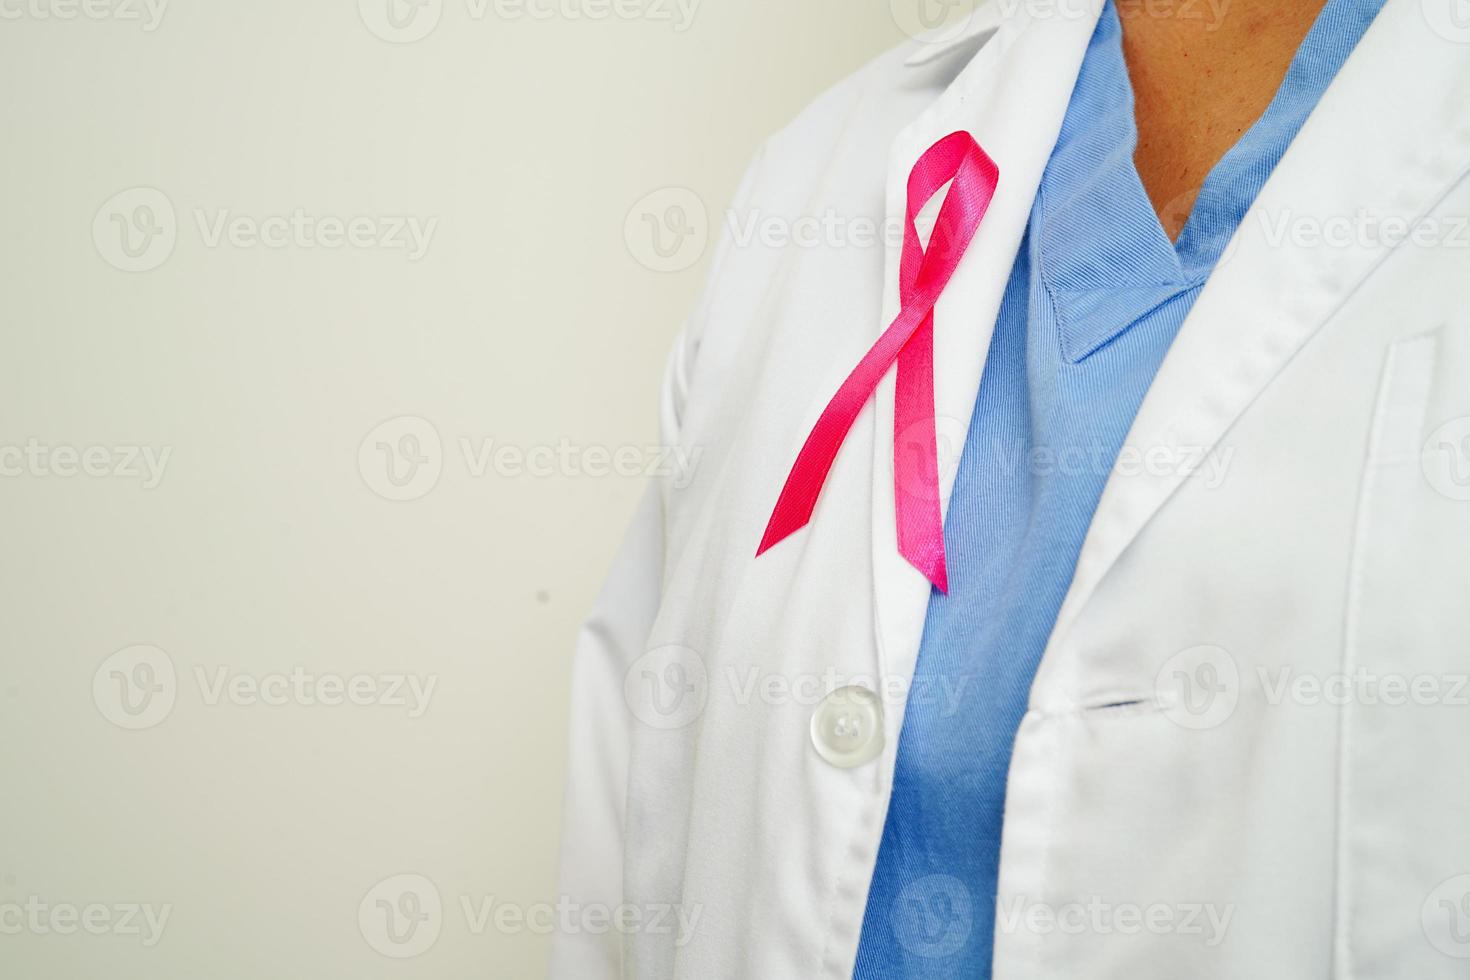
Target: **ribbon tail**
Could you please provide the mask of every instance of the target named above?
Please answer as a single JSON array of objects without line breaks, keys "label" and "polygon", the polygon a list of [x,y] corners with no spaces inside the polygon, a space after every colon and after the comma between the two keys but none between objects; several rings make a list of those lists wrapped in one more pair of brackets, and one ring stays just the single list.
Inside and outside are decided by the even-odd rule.
[{"label": "ribbon tail", "polygon": [[757,557],[808,523],[828,474],[849,431],[881,380],[929,313],[937,296],[937,289],[930,295],[919,297],[915,303],[903,310],[848,376],[823,411],[804,443],[782,489],[756,553]]},{"label": "ribbon tail", "polygon": [[899,355],[894,416],[894,501],[899,553],[941,592],[947,594],[947,569],[942,516],[933,381],[934,323],[932,310]]}]

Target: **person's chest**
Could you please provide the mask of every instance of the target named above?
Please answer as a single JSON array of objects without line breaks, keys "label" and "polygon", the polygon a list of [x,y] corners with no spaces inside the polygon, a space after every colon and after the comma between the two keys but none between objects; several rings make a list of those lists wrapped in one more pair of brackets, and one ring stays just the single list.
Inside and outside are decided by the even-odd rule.
[{"label": "person's chest", "polygon": [[[1327,975],[1335,948],[1416,976],[1454,976],[1418,918],[1440,887],[1470,866],[1470,840],[1456,824],[1470,802],[1447,773],[1464,718],[1451,708],[1470,523],[1470,387],[1470,257],[1461,216],[1470,213],[1470,130],[1455,116],[1470,90],[1462,64],[1426,41],[1415,5],[1390,5],[1364,64],[1345,68],[1324,119],[1283,162],[1189,315],[1128,435],[1129,467],[1111,474],[1036,677],[1011,770],[1000,888],[1009,926],[997,935],[997,978]],[[660,677],[700,692],[698,724],[634,732],[628,793],[628,900],[698,902],[709,926],[680,950],[647,935],[633,938],[633,976],[841,976],[850,973],[930,589],[894,552],[891,386],[859,418],[838,457],[810,526],[756,560],[756,542],[791,460],[835,386],[891,313],[891,257],[838,236],[798,249],[749,242],[728,252],[705,310],[680,441],[703,450],[696,480],[665,497],[665,584],[651,647],[684,651]],[[883,224],[919,147],[962,125],[995,152],[1003,185],[951,294],[938,308],[937,401],[967,414],[979,386],[952,345],[985,344],[1034,195],[1026,189],[1061,118],[1040,119],[1037,101],[983,94],[1029,92],[1064,106],[1067,69],[1012,40],[976,61],[959,97],[913,116],[913,138],[867,126],[881,97],[855,98],[852,109],[758,182],[747,205],[769,215],[831,214]],[[877,751],[866,765],[839,768],[820,752],[833,692],[854,685],[878,692]],[[1047,914],[1091,898],[1132,915],[1160,915],[1154,930],[1047,930]],[[1359,669],[1417,684],[1430,705],[1335,691]],[[1386,93],[1384,78],[1411,67],[1437,99],[1405,104]],[[1208,915],[1234,910],[1225,937],[1206,935]],[[1365,115],[1392,132],[1364,145],[1359,129]],[[1068,25],[1050,24],[1033,36],[1050,45]],[[1419,229],[1411,242],[1386,219]]]}]

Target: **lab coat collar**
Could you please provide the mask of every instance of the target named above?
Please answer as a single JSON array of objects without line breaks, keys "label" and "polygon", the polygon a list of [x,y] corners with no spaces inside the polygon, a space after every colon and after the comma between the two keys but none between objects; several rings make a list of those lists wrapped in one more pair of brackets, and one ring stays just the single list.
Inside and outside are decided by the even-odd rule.
[{"label": "lab coat collar", "polygon": [[1113,471],[1089,531],[1041,668],[1038,687],[1054,674],[1066,675],[1066,640],[1102,581],[1153,517],[1190,477],[1191,462],[1222,451],[1231,425],[1402,241],[1384,232],[1348,236],[1334,244],[1320,241],[1321,234],[1347,226],[1359,216],[1401,219],[1413,227],[1470,167],[1470,121],[1463,115],[1470,95],[1470,31],[1455,31],[1449,17],[1430,17],[1430,7],[1449,6],[1453,0],[1389,0],[1323,97],[1245,217],[1175,341],[1141,407],[1125,445],[1134,458],[1155,463]]},{"label": "lab coat collar", "polygon": [[927,65],[966,48],[977,49],[993,37],[1001,25],[1004,9],[1001,2],[987,2],[977,6],[966,18],[957,23],[938,28],[917,37],[918,46],[905,60],[904,64],[911,68]]},{"label": "lab coat collar", "polygon": [[[907,176],[917,158],[938,139],[956,130],[968,130],[999,165],[999,185],[980,227],[935,309],[935,403],[941,467],[939,492],[942,508],[947,506],[999,308],[1029,217],[1041,176],[1055,144],[1082,60],[1102,7],[1102,0],[1072,0],[1052,6],[1008,0],[986,5],[996,21],[973,19],[969,34],[952,38],[946,51],[990,37],[931,106],[894,139],[887,178],[886,211],[891,227],[905,218]],[[894,501],[894,381],[891,372],[877,391],[872,527],[876,627],[881,669],[886,676],[908,678],[916,661],[931,585],[897,552]],[[882,324],[890,323],[900,310],[897,281],[901,248],[891,242],[885,257],[885,291]],[[924,53],[924,62],[936,60],[942,53],[938,48]],[[888,718],[895,739],[901,718]]]}]

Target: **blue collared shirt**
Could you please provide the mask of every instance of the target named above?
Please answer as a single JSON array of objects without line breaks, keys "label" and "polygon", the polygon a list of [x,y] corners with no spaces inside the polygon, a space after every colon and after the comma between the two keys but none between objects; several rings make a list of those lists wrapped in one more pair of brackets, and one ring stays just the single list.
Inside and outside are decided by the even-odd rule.
[{"label": "blue collared shirt", "polygon": [[1176,244],[1163,231],[1132,163],[1137,135],[1117,13],[1109,0],[1091,41],[1002,303],[945,523],[950,592],[932,594],[912,690],[947,693],[909,701],[899,743],[892,797],[868,901],[855,974],[860,979],[990,977],[1005,783],[1014,739],[1037,666],[1072,578],[1086,531],[1131,423],[1169,345],[1254,198],[1385,0],[1330,0],[1304,40],[1269,108],[1210,173]]}]

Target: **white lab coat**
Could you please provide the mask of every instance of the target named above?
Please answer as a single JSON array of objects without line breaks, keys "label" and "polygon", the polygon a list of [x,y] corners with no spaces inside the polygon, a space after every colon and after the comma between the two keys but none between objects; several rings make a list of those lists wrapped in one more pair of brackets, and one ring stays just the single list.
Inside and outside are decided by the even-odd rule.
[{"label": "white lab coat", "polygon": [[[1456,679],[1470,671],[1470,231],[1470,46],[1445,27],[1449,0],[1390,0],[1277,168],[1183,326],[1127,437],[1131,463],[1112,473],[1033,686],[1009,774],[994,955],[997,980],[1464,977],[1470,967],[1470,717]],[[552,975],[560,980],[835,980],[851,976],[930,587],[895,548],[891,373],[844,443],[810,526],[757,559],[756,545],[798,448],[838,384],[897,311],[898,237],[868,243],[862,228],[902,221],[905,177],[919,153],[948,131],[968,129],[1001,166],[999,192],[936,311],[936,411],[951,465],[967,429],[999,304],[1098,11],[1095,1],[989,5],[960,36],[909,43],[836,86],[764,146],[731,207],[735,229],[814,216],[837,228],[801,245],[728,233],[670,363],[662,409],[665,441],[701,453],[691,485],[655,487],[642,507],[576,651],[560,895],[568,907],[613,915],[565,921],[554,942]],[[817,753],[811,719],[827,692],[850,683],[882,691],[882,750],[869,764],[840,769]],[[1404,683],[1406,699],[1351,678],[1363,673]],[[953,905],[936,930],[964,929]]]}]

